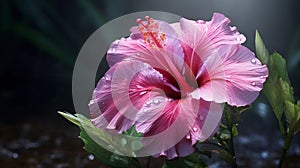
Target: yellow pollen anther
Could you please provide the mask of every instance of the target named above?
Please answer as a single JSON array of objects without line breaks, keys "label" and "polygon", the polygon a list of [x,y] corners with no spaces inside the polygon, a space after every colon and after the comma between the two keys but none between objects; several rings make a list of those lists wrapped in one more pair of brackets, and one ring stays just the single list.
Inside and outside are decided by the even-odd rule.
[{"label": "yellow pollen anther", "polygon": [[159,29],[159,27],[158,22],[148,16],[145,16],[145,21],[141,21],[143,20],[139,18],[135,21],[139,24],[138,29],[138,31],[142,34],[144,42],[150,46],[152,48],[161,48],[166,45],[165,42],[166,37],[165,33],[161,32]]}]

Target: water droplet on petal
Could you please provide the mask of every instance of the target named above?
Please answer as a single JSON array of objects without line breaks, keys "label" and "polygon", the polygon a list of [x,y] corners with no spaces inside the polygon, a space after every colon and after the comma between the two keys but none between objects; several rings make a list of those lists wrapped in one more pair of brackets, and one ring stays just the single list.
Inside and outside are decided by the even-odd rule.
[{"label": "water droplet on petal", "polygon": [[114,42],[116,43],[114,44],[118,45],[120,42],[120,40],[118,40]]},{"label": "water droplet on petal", "polygon": [[104,77],[106,81],[111,81],[111,77],[108,75],[107,75]]},{"label": "water droplet on petal", "polygon": [[237,29],[237,27],[235,26],[231,27],[230,26],[231,31],[236,31]]},{"label": "water droplet on petal", "polygon": [[141,91],[139,95],[143,95],[147,93],[147,91],[142,91],[142,93]]},{"label": "water droplet on petal", "polygon": [[140,56],[141,54],[139,52],[135,55]]},{"label": "water droplet on petal", "polygon": [[252,82],[251,85],[254,86],[256,85],[256,82]]},{"label": "water droplet on petal", "polygon": [[114,48],[112,48],[112,52],[115,52],[117,50]]},{"label": "water droplet on petal", "polygon": [[265,76],[260,76],[261,79],[265,78]]},{"label": "water droplet on petal", "polygon": [[204,119],[203,115],[200,115],[199,119],[200,117],[200,120],[204,120]]},{"label": "water droplet on petal", "polygon": [[255,64],[256,63],[256,59],[254,57],[251,61],[252,64]]},{"label": "water droplet on petal", "polygon": [[145,103],[144,106],[145,107],[150,107],[151,103],[151,101],[150,103],[149,101]]},{"label": "water droplet on petal", "polygon": [[239,43],[241,40],[240,35],[239,37],[238,35],[236,39]]},{"label": "water droplet on petal", "polygon": [[192,136],[188,135],[187,134],[186,139],[191,139],[191,137]]},{"label": "water droplet on petal", "polygon": [[147,113],[148,111],[148,109],[144,109],[143,111]]},{"label": "water droplet on petal", "polygon": [[137,88],[141,89],[144,88],[140,85],[136,85]]},{"label": "water droplet on petal", "polygon": [[196,21],[197,23],[202,24],[207,23],[203,20],[200,20]]},{"label": "water droplet on petal", "polygon": [[157,105],[158,104],[161,102],[157,99],[153,99],[153,103]]},{"label": "water droplet on petal", "polygon": [[195,126],[193,129],[194,132],[197,132],[198,130]]}]

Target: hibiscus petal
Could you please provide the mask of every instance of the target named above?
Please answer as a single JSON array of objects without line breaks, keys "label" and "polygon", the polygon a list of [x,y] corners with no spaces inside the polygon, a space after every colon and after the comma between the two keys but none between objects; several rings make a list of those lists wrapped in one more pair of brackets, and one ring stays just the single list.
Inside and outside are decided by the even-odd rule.
[{"label": "hibiscus petal", "polygon": [[93,94],[93,98],[90,102],[89,106],[90,108],[92,121],[94,125],[100,128],[117,129],[120,133],[132,126],[138,112],[148,100],[159,95],[180,95],[180,93],[176,93],[171,86],[163,76],[147,64],[135,61],[123,61],[113,66],[99,82]]},{"label": "hibiscus petal", "polygon": [[[178,35],[182,42],[182,47],[184,50],[185,57],[184,58],[187,65],[190,69],[194,76],[198,79],[197,74],[201,73],[203,69],[201,69],[204,62],[212,56],[217,48],[222,45],[227,44],[238,44],[242,43],[247,39],[237,31],[236,27],[229,27],[230,20],[221,14],[215,13],[212,18],[212,20],[207,22],[203,21],[195,21],[182,18],[179,23],[170,24],[176,31]],[[187,73],[185,75],[189,79],[193,77],[186,69]],[[189,83],[193,84],[193,80]]]},{"label": "hibiscus petal", "polygon": [[208,72],[208,76],[204,79],[206,82],[192,93],[191,92],[192,97],[197,98],[197,99],[202,98],[207,101],[214,101],[220,103],[226,102],[230,105],[239,106],[244,106],[249,104],[253,102],[257,97],[259,93],[262,88],[268,74],[267,66],[261,65],[261,63],[250,50],[243,46],[239,45],[224,45],[218,48],[218,53],[206,60],[205,65]]},{"label": "hibiscus petal", "polygon": [[181,157],[186,156],[190,154],[194,151],[193,146],[197,140],[204,140],[211,136],[219,125],[220,120],[222,115],[222,109],[221,105],[211,102],[207,102],[203,100],[197,100],[189,97],[179,100],[175,100],[170,102],[166,102],[165,107],[159,117],[157,117],[156,121],[150,123],[143,123],[140,125],[144,124],[148,127],[144,135],[143,142],[145,150],[153,152],[161,151],[153,156],[164,156],[170,159],[178,156]]},{"label": "hibiscus petal", "polygon": [[141,61],[150,65],[155,68],[162,69],[168,71],[170,70],[175,71],[179,71],[180,74],[183,71],[184,57],[182,48],[180,46],[180,42],[175,31],[168,23],[161,21],[155,20],[158,24],[158,30],[166,35],[164,42],[165,46],[161,48],[155,47],[151,47],[143,40],[142,36],[138,30],[137,26],[131,28],[132,33],[129,38],[117,40],[113,43],[107,53],[107,60],[109,65],[112,66],[117,63],[125,59],[128,60],[136,60]]},{"label": "hibiscus petal", "polygon": [[241,34],[237,31],[236,27],[231,27],[229,26],[230,20],[223,15],[218,13],[214,13],[211,21],[210,21],[206,23],[207,29],[206,27],[208,37],[214,45],[231,44],[240,44],[245,42],[246,40],[245,36]]}]

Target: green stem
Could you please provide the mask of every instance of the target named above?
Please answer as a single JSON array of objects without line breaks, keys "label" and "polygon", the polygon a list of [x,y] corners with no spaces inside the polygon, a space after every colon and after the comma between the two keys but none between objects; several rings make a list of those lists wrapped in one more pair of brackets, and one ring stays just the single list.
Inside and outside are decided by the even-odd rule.
[{"label": "green stem", "polygon": [[225,113],[226,125],[230,133],[230,138],[228,144],[229,150],[232,156],[233,162],[234,163],[231,163],[232,168],[237,168],[236,158],[234,146],[234,139],[233,141],[234,136],[233,129],[232,129],[234,124],[236,124],[233,121],[233,111],[229,110],[226,110]]},{"label": "green stem", "polygon": [[286,158],[287,153],[289,149],[293,138],[293,133],[292,135],[291,131],[288,131],[288,133],[286,137],[285,138],[284,144],[282,149],[282,153],[278,167],[278,168],[282,168]]},{"label": "green stem", "polygon": [[236,158],[234,144],[233,133],[234,132],[230,131],[231,135],[230,142],[230,149],[231,153],[234,163],[232,166],[233,168],[237,168]]}]

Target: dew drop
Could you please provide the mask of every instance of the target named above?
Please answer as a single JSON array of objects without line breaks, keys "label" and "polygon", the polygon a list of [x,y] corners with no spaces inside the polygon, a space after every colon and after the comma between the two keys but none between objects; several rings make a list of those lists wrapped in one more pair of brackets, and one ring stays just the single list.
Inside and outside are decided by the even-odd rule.
[{"label": "dew drop", "polygon": [[236,39],[239,43],[241,40],[240,35],[239,37],[238,35]]},{"label": "dew drop", "polygon": [[256,59],[254,57],[251,61],[252,64],[255,64],[256,63]]},{"label": "dew drop", "polygon": [[193,129],[194,132],[197,132],[198,130],[195,126]]},{"label": "dew drop", "polygon": [[117,45],[120,43],[120,40],[118,40],[114,43]]},{"label": "dew drop", "polygon": [[112,48],[112,52],[115,52],[117,50],[114,48]]},{"label": "dew drop", "polygon": [[148,109],[144,109],[143,112],[147,113],[148,111]]},{"label": "dew drop", "polygon": [[202,24],[207,23],[203,20],[200,20],[196,21],[197,23]]},{"label": "dew drop", "polygon": [[147,91],[142,91],[142,93],[141,91],[139,95],[143,95],[147,93]]},{"label": "dew drop", "polygon": [[200,117],[200,120],[204,120],[204,119],[203,115],[200,115],[199,119]]},{"label": "dew drop", "polygon": [[140,85],[137,85],[135,86],[139,89],[140,89],[144,88]]},{"label": "dew drop", "polygon": [[106,81],[111,81],[111,77],[107,75],[104,77]]},{"label": "dew drop", "polygon": [[252,82],[251,85],[254,86],[256,85],[256,82]]},{"label": "dew drop", "polygon": [[260,76],[261,79],[265,78],[265,76]]},{"label": "dew drop", "polygon": [[186,139],[191,139],[190,135],[188,135],[187,134]]},{"label": "dew drop", "polygon": [[153,103],[157,105],[158,104],[161,102],[157,99],[153,99]]},{"label": "dew drop", "polygon": [[231,31],[236,31],[237,29],[237,27],[235,26],[231,27],[230,26]]},{"label": "dew drop", "polygon": [[135,55],[140,56],[141,54],[139,52]]}]

